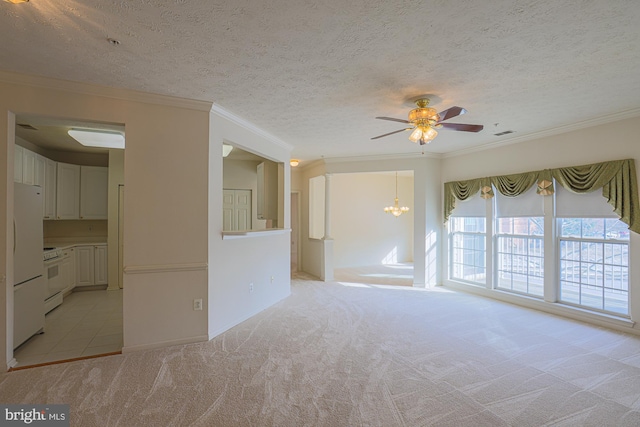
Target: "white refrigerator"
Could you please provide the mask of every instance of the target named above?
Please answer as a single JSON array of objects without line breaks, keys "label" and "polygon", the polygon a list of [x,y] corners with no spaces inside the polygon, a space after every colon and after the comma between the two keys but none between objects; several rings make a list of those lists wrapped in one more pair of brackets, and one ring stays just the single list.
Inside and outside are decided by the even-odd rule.
[{"label": "white refrigerator", "polygon": [[14,349],[44,328],[45,314],[44,302],[46,289],[46,282],[43,274],[44,270],[43,257],[43,230],[42,191],[39,186],[33,186],[20,183],[14,183],[14,240],[13,244],[14,262],[14,336],[13,345]]}]

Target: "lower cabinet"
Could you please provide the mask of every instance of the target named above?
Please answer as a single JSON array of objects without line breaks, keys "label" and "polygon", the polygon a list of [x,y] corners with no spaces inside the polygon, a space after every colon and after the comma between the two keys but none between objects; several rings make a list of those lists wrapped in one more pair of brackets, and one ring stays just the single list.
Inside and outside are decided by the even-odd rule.
[{"label": "lower cabinet", "polygon": [[61,264],[61,275],[63,278],[65,285],[63,292],[63,294],[73,289],[76,285],[76,261],[75,248],[72,247],[64,250],[62,256],[63,260]]},{"label": "lower cabinet", "polygon": [[96,245],[94,248],[94,285],[108,285],[108,280],[107,245]]},{"label": "lower cabinet", "polygon": [[102,245],[75,246],[76,258],[76,286],[87,286],[108,285],[107,266],[107,244]]}]

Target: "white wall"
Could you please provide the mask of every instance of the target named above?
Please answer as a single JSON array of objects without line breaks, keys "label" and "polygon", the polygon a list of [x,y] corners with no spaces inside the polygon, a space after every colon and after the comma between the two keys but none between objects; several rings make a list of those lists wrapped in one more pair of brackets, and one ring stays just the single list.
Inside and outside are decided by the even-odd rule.
[{"label": "white wall", "polygon": [[350,174],[335,174],[332,178],[331,208],[332,234],[334,241],[334,268],[365,266],[413,261],[413,214],[414,210],[413,197],[413,176],[398,176],[398,195],[400,206],[408,206],[410,211],[398,217],[384,212],[384,207],[393,205],[395,194],[395,175],[391,173],[352,173]]},{"label": "white wall", "polygon": [[[288,229],[290,224],[290,147],[258,131],[238,118],[215,107],[210,115],[208,217],[209,239],[208,262],[209,267],[208,300],[209,321],[208,326],[210,339],[284,298],[290,294],[290,233]],[[254,235],[228,240],[222,239],[222,191],[223,187],[222,154],[222,142],[229,143],[273,161],[284,162],[284,196],[282,203],[284,230],[261,231],[262,235]],[[248,287],[253,282],[253,293]]]},{"label": "white wall", "polygon": [[127,138],[126,159],[124,171],[126,184],[125,205],[124,265],[129,271],[124,280],[124,350],[157,346],[207,339],[207,311],[192,311],[193,298],[207,298],[207,200],[209,103],[186,101],[127,91],[4,73],[0,73],[0,166],[0,187],[2,191],[0,200],[0,241],[6,242],[0,249],[0,276],[4,279],[1,284],[0,319],[0,364],[11,362],[13,315],[8,308],[13,306],[13,257],[7,246],[12,237],[11,217],[13,209],[13,154],[15,119],[13,113],[38,115],[126,125]]},{"label": "white wall", "polygon": [[[636,167],[640,167],[640,145],[637,140],[640,133],[640,118],[631,118],[612,123],[573,131],[562,134],[541,138],[481,151],[444,158],[442,162],[442,182],[468,179],[560,167],[575,166],[606,161],[630,158],[635,159]],[[630,243],[630,286],[631,320],[640,321],[640,235],[631,232]],[[490,296],[497,297],[498,293],[489,291]]]}]

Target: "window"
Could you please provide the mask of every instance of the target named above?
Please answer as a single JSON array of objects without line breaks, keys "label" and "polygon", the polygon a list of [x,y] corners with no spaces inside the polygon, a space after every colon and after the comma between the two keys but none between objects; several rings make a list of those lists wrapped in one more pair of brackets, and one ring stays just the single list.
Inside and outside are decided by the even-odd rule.
[{"label": "window", "polygon": [[[487,290],[496,289],[517,295],[536,298],[545,303],[557,303],[566,309],[570,306],[603,315],[629,318],[635,307],[630,294],[631,230],[640,232],[640,225],[634,213],[637,202],[634,160],[623,160],[596,164],[444,183],[444,211],[449,230],[448,247],[448,280],[484,285]],[[487,199],[486,210],[472,201],[478,197]]]},{"label": "window", "polygon": [[451,252],[450,257],[450,277],[463,280],[477,284],[482,284],[486,283],[486,219],[483,217],[451,217],[449,222],[450,232],[449,230]]},{"label": "window", "polygon": [[506,290],[518,292],[539,297],[544,297],[544,228],[543,217],[518,217],[516,218],[498,218],[496,239],[497,249],[497,287]]},{"label": "window", "polygon": [[560,218],[558,227],[560,260],[559,270],[560,280],[560,301],[602,311],[628,315],[629,273],[629,231],[626,225],[617,219],[603,218]]}]

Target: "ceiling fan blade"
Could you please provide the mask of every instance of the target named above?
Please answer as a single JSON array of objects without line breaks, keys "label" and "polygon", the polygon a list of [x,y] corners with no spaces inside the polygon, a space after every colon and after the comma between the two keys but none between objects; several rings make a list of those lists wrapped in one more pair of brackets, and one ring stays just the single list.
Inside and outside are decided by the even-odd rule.
[{"label": "ceiling fan blade", "polygon": [[464,109],[464,108],[456,106],[454,106],[439,113],[438,113],[440,117],[440,122],[450,119],[459,115],[465,114],[468,111]]},{"label": "ceiling fan blade", "polygon": [[473,132],[479,132],[483,129],[483,125],[460,124],[458,123],[440,123],[440,124],[443,128],[450,129],[458,131]]},{"label": "ceiling fan blade", "polygon": [[406,128],[404,129],[398,130],[396,131],[381,135],[371,138],[373,140],[377,139],[394,134],[408,130],[413,129],[411,128]]},{"label": "ceiling fan blade", "polygon": [[379,119],[392,121],[409,124],[410,122],[404,119],[400,119],[387,117],[376,117],[376,119]]}]

